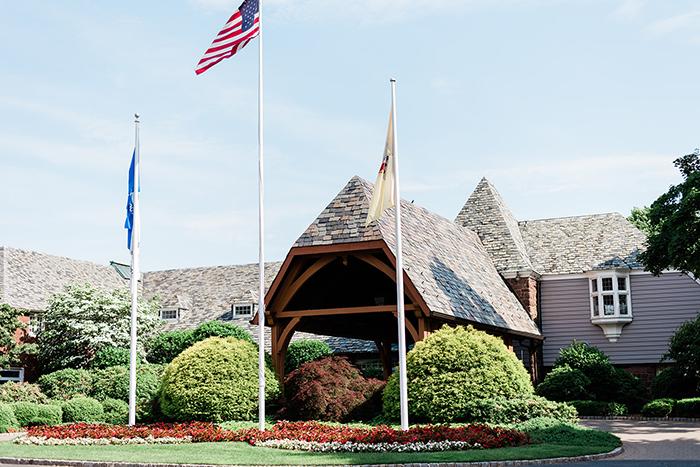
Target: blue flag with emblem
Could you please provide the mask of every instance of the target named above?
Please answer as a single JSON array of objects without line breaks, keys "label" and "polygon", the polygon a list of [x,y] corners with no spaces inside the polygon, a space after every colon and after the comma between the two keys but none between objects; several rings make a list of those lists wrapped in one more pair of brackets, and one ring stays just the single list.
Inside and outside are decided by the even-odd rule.
[{"label": "blue flag with emblem", "polygon": [[[128,195],[126,207],[126,218],[124,226],[128,233],[127,240],[127,246],[130,251],[132,247],[132,234],[134,222],[134,197],[135,175],[135,151],[134,149],[129,170],[128,183]],[[139,184],[139,193],[140,191],[140,182]]]}]

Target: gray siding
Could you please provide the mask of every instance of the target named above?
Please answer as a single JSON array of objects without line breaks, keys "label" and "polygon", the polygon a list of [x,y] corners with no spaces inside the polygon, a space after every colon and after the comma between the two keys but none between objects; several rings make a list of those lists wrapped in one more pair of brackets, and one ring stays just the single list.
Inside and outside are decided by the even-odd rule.
[{"label": "gray siding", "polygon": [[649,274],[630,276],[630,283],[633,321],[625,326],[618,341],[613,343],[606,339],[601,328],[590,323],[589,289],[587,278],[541,281],[541,314],[543,334],[546,338],[543,351],[544,366],[551,366],[556,358],[560,348],[568,346],[574,339],[584,341],[596,346],[606,353],[615,364],[630,364],[657,363],[666,351],[669,339],[680,324],[697,316],[700,311],[700,285],[688,276],[677,273],[667,273],[657,278]]}]

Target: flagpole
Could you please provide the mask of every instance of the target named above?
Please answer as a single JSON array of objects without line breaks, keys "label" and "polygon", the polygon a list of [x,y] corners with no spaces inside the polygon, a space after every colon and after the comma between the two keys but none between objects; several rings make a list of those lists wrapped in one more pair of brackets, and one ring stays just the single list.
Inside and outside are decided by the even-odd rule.
[{"label": "flagpole", "polygon": [[140,274],[140,207],[139,200],[140,178],[140,166],[139,115],[135,113],[135,146],[134,169],[133,204],[133,224],[131,244],[131,275],[130,279],[131,301],[130,344],[129,392],[129,410],[128,423],[131,427],[136,421],[135,407],[136,401],[136,371],[137,349],[137,340],[138,282]]},{"label": "flagpole", "polygon": [[408,419],[407,390],[406,357],[405,317],[404,300],[403,267],[402,248],[401,213],[401,204],[399,180],[399,163],[396,113],[396,81],[393,77],[390,81],[391,85],[392,105],[392,126],[394,149],[393,162],[395,212],[396,258],[397,316],[398,325],[399,357],[400,414],[401,429],[405,431],[409,428]]},{"label": "flagpole", "polygon": [[264,328],[265,320],[265,301],[264,248],[264,134],[263,119],[264,115],[263,72],[263,1],[259,0],[259,35],[258,39],[259,49],[258,57],[259,65],[258,88],[258,147],[259,211],[259,272],[258,315],[258,335],[259,357],[258,365],[259,379],[259,430],[265,431],[265,356],[264,352],[265,334]]}]

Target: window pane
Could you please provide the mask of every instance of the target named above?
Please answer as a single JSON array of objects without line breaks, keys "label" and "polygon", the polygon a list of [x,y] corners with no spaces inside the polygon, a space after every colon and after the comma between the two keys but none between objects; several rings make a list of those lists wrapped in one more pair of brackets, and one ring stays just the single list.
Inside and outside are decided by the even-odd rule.
[{"label": "window pane", "polygon": [[597,292],[597,279],[592,279],[591,282],[592,290],[593,292]]},{"label": "window pane", "polygon": [[593,306],[594,316],[599,316],[599,306],[598,297],[596,296],[594,297],[593,298]]},{"label": "window pane", "polygon": [[618,290],[622,291],[626,290],[626,279],[624,278],[619,278],[617,279],[618,285]]},{"label": "window pane", "polygon": [[234,310],[234,314],[237,316],[247,316],[252,315],[252,305],[235,305]]},{"label": "window pane", "polygon": [[614,315],[614,297],[611,295],[604,295],[603,298],[603,307],[604,315]]},{"label": "window pane", "polygon": [[626,294],[621,294],[619,297],[620,314],[623,315],[628,315],[627,296]]},{"label": "window pane", "polygon": [[613,285],[612,278],[603,278],[602,281],[602,290],[605,291],[612,291],[613,289]]}]

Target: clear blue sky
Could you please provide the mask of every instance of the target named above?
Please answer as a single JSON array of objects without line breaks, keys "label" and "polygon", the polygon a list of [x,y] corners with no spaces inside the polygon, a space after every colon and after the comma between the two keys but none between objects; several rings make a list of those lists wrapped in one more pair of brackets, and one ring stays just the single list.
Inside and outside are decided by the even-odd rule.
[{"label": "clear blue sky", "polygon": [[[452,219],[480,178],[486,175],[497,186],[519,220],[614,211],[628,213],[632,206],[648,204],[679,178],[671,160],[700,146],[700,1],[535,0],[267,0],[266,5],[267,259],[282,260],[292,242],[355,173],[373,182],[381,157],[389,107],[388,78],[397,76],[403,196]],[[132,113],[142,113],[143,194],[143,264],[146,270],[257,261],[256,68],[257,42],[198,78],[192,67],[239,1],[226,0],[83,2],[4,2],[0,25],[0,244],[101,262],[128,259],[123,222],[128,165],[133,143]]]}]

